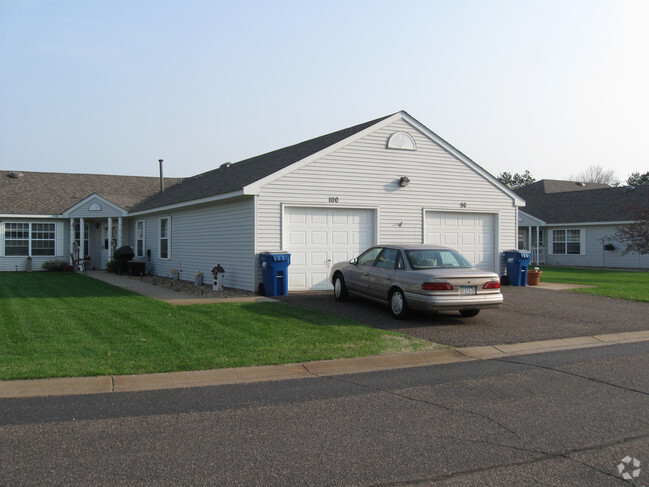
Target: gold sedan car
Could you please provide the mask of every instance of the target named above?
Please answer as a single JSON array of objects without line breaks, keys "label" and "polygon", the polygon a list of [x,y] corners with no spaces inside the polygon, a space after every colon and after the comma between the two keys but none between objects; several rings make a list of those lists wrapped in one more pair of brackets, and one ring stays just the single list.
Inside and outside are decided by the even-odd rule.
[{"label": "gold sedan car", "polygon": [[333,266],[330,277],[334,288],[334,296],[340,301],[345,301],[351,293],[368,299],[389,304],[392,316],[401,319],[406,317],[410,309],[424,311],[458,310],[463,317],[472,317],[477,315],[482,308],[494,307],[502,304],[503,298],[499,276],[495,273],[477,269],[457,251],[451,248],[428,245],[401,246],[397,245],[384,245],[370,248],[351,261],[338,263]]}]

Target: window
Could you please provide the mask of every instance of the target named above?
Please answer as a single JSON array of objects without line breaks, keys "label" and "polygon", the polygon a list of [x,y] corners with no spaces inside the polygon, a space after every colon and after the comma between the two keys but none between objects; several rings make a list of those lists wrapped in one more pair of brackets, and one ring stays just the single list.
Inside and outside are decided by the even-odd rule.
[{"label": "window", "polygon": [[[88,254],[90,246],[89,243],[89,224],[84,222],[84,233],[83,237],[84,241],[84,251],[86,254],[85,258]],[[80,224],[76,222],[75,227],[75,240],[79,245],[81,240],[80,231]]]},{"label": "window", "polygon": [[381,251],[383,249],[379,247],[375,247],[370,249],[365,252],[356,260],[359,265],[369,265],[369,266],[373,265],[376,258]]},{"label": "window", "polygon": [[376,267],[392,269],[396,268],[395,267],[397,258],[399,254],[397,250],[393,249],[384,249],[383,251],[376,261],[375,264]]},{"label": "window", "polygon": [[5,256],[13,256],[17,255],[21,256],[25,256],[29,255],[29,230],[30,224],[26,223],[5,223]]},{"label": "window", "polygon": [[136,257],[144,257],[145,239],[144,235],[145,235],[145,221],[136,221],[136,238],[135,253]]},{"label": "window", "polygon": [[7,222],[5,225],[5,256],[26,256],[30,255],[39,256],[51,256],[55,255],[55,223],[19,223]]},{"label": "window", "polygon": [[166,217],[160,219],[160,240],[159,255],[161,259],[170,259],[170,218]]},{"label": "window", "polygon": [[55,224],[51,223],[32,223],[31,236],[32,255],[42,255],[51,256],[55,255]]},{"label": "window", "polygon": [[553,230],[552,253],[562,255],[577,255],[581,254],[581,229],[562,229],[560,230]]}]

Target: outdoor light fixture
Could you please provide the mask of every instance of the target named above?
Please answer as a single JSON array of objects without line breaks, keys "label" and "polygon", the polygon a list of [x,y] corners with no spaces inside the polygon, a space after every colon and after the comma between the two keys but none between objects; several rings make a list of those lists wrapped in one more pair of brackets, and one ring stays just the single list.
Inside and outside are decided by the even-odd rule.
[{"label": "outdoor light fixture", "polygon": [[406,176],[404,176],[399,179],[399,186],[401,187],[405,187],[410,183],[410,179]]}]

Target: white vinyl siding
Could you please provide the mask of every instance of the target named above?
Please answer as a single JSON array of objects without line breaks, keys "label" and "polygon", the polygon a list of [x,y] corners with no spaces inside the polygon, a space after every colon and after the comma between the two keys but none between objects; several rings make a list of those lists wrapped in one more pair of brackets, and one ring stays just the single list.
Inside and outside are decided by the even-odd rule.
[{"label": "white vinyl siding", "polygon": [[[378,222],[376,244],[400,243],[419,244],[424,242],[424,210],[476,211],[500,215],[495,238],[495,254],[507,248],[515,248],[517,241],[517,214],[512,197],[487,180],[471,166],[458,159],[403,119],[373,132],[263,186],[258,198],[257,237],[257,251],[287,250],[287,245],[278,229],[282,227],[282,205],[312,207],[375,208]],[[389,136],[400,131],[410,134],[416,142],[417,151],[388,150],[386,146]],[[399,187],[399,179],[406,175],[411,182],[405,187]]]},{"label": "white vinyl siding", "polygon": [[[552,237],[553,231],[565,229],[563,228],[546,229],[548,238],[546,245],[548,252],[545,260],[548,265],[608,268],[620,268],[643,269],[649,268],[649,255],[640,255],[634,252],[623,255],[624,245],[610,238],[616,231],[616,225],[610,224],[597,224],[580,227],[582,254],[552,254]],[[612,243],[615,248],[612,252],[603,249],[605,243]]]},{"label": "white vinyl siding", "polygon": [[[159,259],[158,224],[160,217],[154,214],[138,217],[138,221],[143,220],[145,224],[145,256],[150,249],[150,258],[147,257],[147,272],[161,276],[170,276],[172,269],[178,269],[182,280],[193,281],[196,273],[201,272],[204,277],[204,284],[212,283],[212,270],[218,263],[225,269],[224,280],[225,287],[256,291],[255,277],[257,257],[254,252],[254,199],[249,197],[240,199],[187,208],[165,213],[172,221],[172,253],[170,259]],[[135,233],[135,222],[130,230]]]}]

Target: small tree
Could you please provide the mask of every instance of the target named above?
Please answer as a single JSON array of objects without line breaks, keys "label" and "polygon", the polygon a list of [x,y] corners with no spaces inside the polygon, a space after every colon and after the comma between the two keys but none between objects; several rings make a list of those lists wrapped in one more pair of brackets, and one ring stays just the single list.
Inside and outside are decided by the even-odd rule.
[{"label": "small tree", "polygon": [[627,185],[630,186],[649,185],[649,171],[641,175],[639,172],[633,172],[628,178],[626,182]]},{"label": "small tree", "polygon": [[610,238],[616,240],[626,247],[622,252],[623,255],[633,252],[643,255],[649,253],[649,208],[638,209],[639,219],[631,224],[620,226],[616,228],[617,232]]},{"label": "small tree", "polygon": [[614,170],[606,170],[600,165],[591,165],[585,170],[577,174],[570,177],[571,180],[588,183],[597,183],[608,184],[612,186],[615,186],[619,185],[619,181],[615,175]]},{"label": "small tree", "polygon": [[509,188],[515,190],[529,185],[534,183],[535,181],[529,170],[525,170],[523,174],[516,173],[513,175],[508,172],[504,172],[500,174],[497,178],[498,180]]}]

